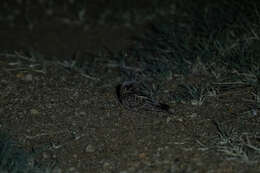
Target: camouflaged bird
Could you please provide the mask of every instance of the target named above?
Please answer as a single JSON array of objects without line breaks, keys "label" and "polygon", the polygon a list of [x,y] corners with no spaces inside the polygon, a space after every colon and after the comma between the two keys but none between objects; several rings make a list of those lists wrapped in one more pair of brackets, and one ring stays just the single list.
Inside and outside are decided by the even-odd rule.
[{"label": "camouflaged bird", "polygon": [[139,83],[135,81],[126,81],[121,84],[117,85],[116,90],[117,97],[119,102],[124,108],[129,110],[132,111],[145,111],[164,112],[172,114],[173,114],[173,111],[171,110],[169,105],[161,103],[153,99],[143,92],[141,88]]}]

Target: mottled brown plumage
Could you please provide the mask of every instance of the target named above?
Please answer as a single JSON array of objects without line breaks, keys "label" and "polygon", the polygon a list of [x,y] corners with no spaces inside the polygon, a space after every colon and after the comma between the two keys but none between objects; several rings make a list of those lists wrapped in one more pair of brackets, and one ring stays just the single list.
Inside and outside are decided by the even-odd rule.
[{"label": "mottled brown plumage", "polygon": [[169,106],[169,105],[158,102],[155,100],[151,98],[142,92],[142,90],[138,82],[134,81],[127,81],[116,86],[116,92],[119,103],[125,108],[132,111],[147,111],[164,112],[172,114],[173,113]]}]

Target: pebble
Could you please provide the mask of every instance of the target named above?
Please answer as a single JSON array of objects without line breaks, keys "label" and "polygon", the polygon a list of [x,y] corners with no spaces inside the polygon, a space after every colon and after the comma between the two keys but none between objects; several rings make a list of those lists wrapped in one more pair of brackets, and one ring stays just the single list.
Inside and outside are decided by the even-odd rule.
[{"label": "pebble", "polygon": [[28,81],[29,82],[33,80],[33,78],[32,74],[26,74],[23,79],[24,81]]},{"label": "pebble", "polygon": [[38,115],[39,113],[40,112],[36,109],[31,109],[30,112],[32,115]]},{"label": "pebble", "polygon": [[85,148],[85,152],[90,153],[95,152],[95,147],[92,145],[91,144],[87,145],[87,147]]}]

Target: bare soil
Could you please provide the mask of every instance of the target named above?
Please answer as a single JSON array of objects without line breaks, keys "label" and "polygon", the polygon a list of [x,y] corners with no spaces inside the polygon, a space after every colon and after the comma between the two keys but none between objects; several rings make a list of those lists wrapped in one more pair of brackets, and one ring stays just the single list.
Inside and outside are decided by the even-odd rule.
[{"label": "bare soil", "polygon": [[[238,138],[245,142],[249,138],[251,142],[259,146],[259,129],[260,121],[259,116],[254,116],[247,112],[254,105],[250,101],[255,88],[249,87],[238,87],[233,90],[224,91],[216,97],[207,97],[203,104],[198,106],[187,103],[167,103],[175,109],[175,115],[153,112],[133,112],[123,109],[119,104],[115,95],[115,86],[120,82],[119,69],[108,67],[105,63],[100,65],[95,76],[101,80],[88,79],[74,72],[68,71],[56,64],[47,64],[45,74],[34,71],[10,68],[10,59],[6,58],[10,52],[32,49],[47,57],[51,56],[60,57],[72,56],[76,51],[98,53],[104,46],[115,52],[125,48],[132,44],[131,37],[146,32],[146,22],[131,29],[120,25],[114,28],[107,24],[101,26],[92,26],[85,31],[82,27],[60,24],[55,21],[43,21],[38,23],[31,31],[22,23],[10,27],[1,25],[0,36],[1,40],[0,45],[2,53],[0,59],[0,130],[9,133],[19,146],[27,151],[42,151],[35,157],[35,162],[50,163],[55,163],[55,169],[64,172],[119,172],[123,173],[140,172],[230,172],[260,172],[260,164],[252,163],[259,160],[258,156],[250,153],[252,149],[245,149],[249,157],[247,161],[234,150],[235,145],[228,148],[223,140],[227,134],[227,138]],[[165,90],[174,90],[179,81],[172,79],[165,84]],[[194,79],[193,83],[203,83],[202,78],[191,74],[187,80]],[[167,97],[162,96],[163,100],[167,102]],[[246,136],[250,133],[256,136]],[[220,129],[226,132],[220,133]]]}]

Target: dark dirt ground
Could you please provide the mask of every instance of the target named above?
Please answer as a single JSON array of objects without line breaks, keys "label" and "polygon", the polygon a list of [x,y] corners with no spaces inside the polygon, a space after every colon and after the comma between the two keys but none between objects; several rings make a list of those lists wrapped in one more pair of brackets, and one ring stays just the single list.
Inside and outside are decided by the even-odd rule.
[{"label": "dark dirt ground", "polygon": [[[35,157],[35,162],[46,163],[56,163],[55,170],[65,172],[119,172],[123,173],[140,172],[154,173],[159,172],[240,172],[260,172],[259,155],[250,154],[250,149],[241,150],[241,144],[226,147],[224,139],[235,138],[245,142],[249,139],[254,144],[260,146],[259,129],[260,121],[259,117],[240,113],[247,111],[253,103],[247,100],[252,100],[253,87],[241,87],[231,91],[225,91],[216,97],[208,97],[200,107],[185,103],[169,103],[175,110],[174,116],[163,113],[147,112],[132,112],[125,110],[118,104],[115,94],[115,86],[121,81],[118,69],[109,67],[105,64],[98,66],[95,75],[99,80],[88,79],[74,72],[67,71],[56,64],[46,64],[46,73],[44,74],[35,71],[16,69],[10,71],[10,59],[6,58],[14,51],[29,50],[34,50],[47,57],[51,56],[60,57],[72,56],[75,51],[85,52],[83,51],[97,52],[105,46],[115,52],[125,48],[131,44],[131,37],[137,34],[146,32],[146,22],[135,26],[130,29],[124,26],[113,27],[109,24],[100,25],[91,25],[89,29],[85,30],[80,26],[61,24],[56,21],[47,21],[44,17],[42,21],[38,21],[31,30],[22,22],[11,27],[2,22],[0,26],[1,49],[0,70],[0,130],[6,132],[23,148],[27,151],[42,151]],[[179,81],[172,78],[165,85],[165,90],[173,90]],[[186,80],[195,83],[203,83],[202,77],[191,74]],[[228,132],[227,137],[221,135],[221,129]],[[162,96],[163,100],[167,101],[167,97]],[[93,0],[92,5],[98,6]],[[219,123],[217,126],[214,121]],[[246,154],[242,153],[246,150]]]}]

